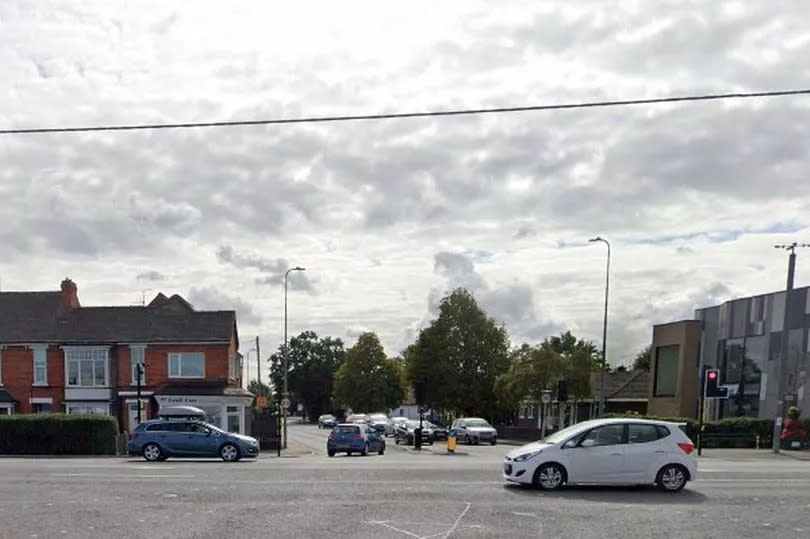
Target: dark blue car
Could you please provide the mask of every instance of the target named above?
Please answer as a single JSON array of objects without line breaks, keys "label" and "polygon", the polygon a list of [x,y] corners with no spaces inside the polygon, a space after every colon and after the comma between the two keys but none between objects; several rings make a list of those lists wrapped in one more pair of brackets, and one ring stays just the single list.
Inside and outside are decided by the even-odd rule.
[{"label": "dark blue car", "polygon": [[131,435],[128,445],[128,454],[133,455],[141,455],[146,461],[163,461],[170,457],[218,457],[227,462],[233,462],[245,457],[257,457],[259,452],[259,442],[254,438],[238,434],[226,432],[210,424],[194,420],[179,420],[175,421],[159,420],[151,420],[140,424]]},{"label": "dark blue car", "polygon": [[327,443],[327,452],[328,456],[332,457],[338,452],[345,452],[350,455],[355,452],[365,456],[370,452],[376,452],[381,455],[385,453],[385,439],[372,427],[365,424],[346,423],[337,425],[330,434]]}]

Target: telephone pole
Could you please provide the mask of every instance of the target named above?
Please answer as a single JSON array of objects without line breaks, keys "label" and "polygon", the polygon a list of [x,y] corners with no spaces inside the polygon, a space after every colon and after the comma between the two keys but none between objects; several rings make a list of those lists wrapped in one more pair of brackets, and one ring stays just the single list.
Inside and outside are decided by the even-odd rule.
[{"label": "telephone pole", "polygon": [[255,341],[255,348],[257,356],[257,379],[261,385],[261,364],[260,343],[259,336],[256,336]]}]

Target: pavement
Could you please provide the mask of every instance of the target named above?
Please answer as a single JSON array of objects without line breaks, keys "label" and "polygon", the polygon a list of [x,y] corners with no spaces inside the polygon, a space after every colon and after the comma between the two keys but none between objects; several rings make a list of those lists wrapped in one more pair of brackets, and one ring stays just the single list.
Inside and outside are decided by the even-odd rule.
[{"label": "pavement", "polygon": [[385,455],[326,457],[325,444],[328,433],[309,426],[293,426],[289,429],[291,458],[279,458],[269,452],[254,460],[226,463],[212,459],[173,459],[160,463],[147,463],[137,458],[0,459],[0,538],[165,538],[275,537],[330,538],[549,537],[605,538],[620,537],[807,537],[810,533],[810,463],[764,451],[706,450],[699,462],[699,477],[675,496],[649,488],[569,488],[552,494],[505,484],[499,471],[507,446],[458,446],[463,455],[448,455],[442,442],[419,452],[389,442]]}]

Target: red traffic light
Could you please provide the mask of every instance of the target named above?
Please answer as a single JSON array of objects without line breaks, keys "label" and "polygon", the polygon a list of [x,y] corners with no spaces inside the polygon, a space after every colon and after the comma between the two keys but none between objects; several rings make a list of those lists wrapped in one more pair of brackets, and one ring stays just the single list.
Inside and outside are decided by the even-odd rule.
[{"label": "red traffic light", "polygon": [[715,381],[716,380],[718,375],[717,371],[709,371],[707,374],[707,379],[711,381]]}]

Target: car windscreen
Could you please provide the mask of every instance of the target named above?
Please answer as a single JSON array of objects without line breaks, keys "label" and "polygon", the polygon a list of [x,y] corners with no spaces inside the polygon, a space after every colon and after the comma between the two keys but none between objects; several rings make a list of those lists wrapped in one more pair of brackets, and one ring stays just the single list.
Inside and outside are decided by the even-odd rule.
[{"label": "car windscreen", "polygon": [[585,430],[582,424],[577,424],[563,429],[558,431],[547,437],[543,440],[545,443],[554,444],[561,442],[574,435]]},{"label": "car windscreen", "polygon": [[341,426],[334,429],[334,434],[345,435],[352,435],[360,433],[359,427],[347,426]]},{"label": "car windscreen", "polygon": [[489,423],[482,419],[472,419],[465,422],[468,427],[490,427]]}]

